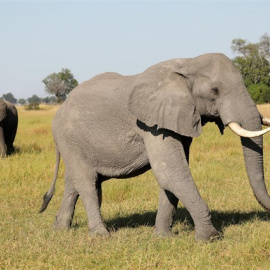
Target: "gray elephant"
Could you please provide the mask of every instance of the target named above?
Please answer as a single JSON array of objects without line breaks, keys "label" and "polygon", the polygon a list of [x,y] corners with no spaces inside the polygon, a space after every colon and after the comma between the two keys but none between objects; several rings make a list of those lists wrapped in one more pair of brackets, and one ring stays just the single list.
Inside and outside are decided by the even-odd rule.
[{"label": "gray elephant", "polygon": [[16,107],[11,103],[1,98],[0,99],[0,153],[2,158],[3,158],[7,155],[9,155],[14,152],[14,150],[13,143],[16,135],[18,122],[18,115]]},{"label": "gray elephant", "polygon": [[62,204],[56,217],[55,228],[70,228],[77,200],[80,195],[87,213],[90,232],[96,234],[108,234],[100,214],[101,194],[101,182],[111,178],[127,178],[141,173],[151,167],[160,187],[159,204],[156,220],[155,230],[157,234],[164,235],[169,234],[179,199],[190,213],[194,221],[196,233],[195,240],[209,240],[219,237],[220,233],[214,228],[208,207],[200,195],[192,177],[188,163],[190,145],[193,137],[199,136],[202,132],[202,126],[208,122],[215,122],[222,133],[227,124],[237,134],[241,137],[247,173],[256,198],[265,209],[270,210],[270,199],[265,186],[263,164],[263,134],[270,129],[261,131],[262,122],[268,124],[270,120],[262,118],[246,89],[242,77],[230,60],[222,54],[205,54],[195,58],[175,59],[162,62],[151,67],[142,73],[134,76],[123,76],[116,73],[103,73],[83,83],[73,90],[67,99],[57,112],[53,120],[52,129],[56,147],[56,166],[54,178],[50,189],[44,196],[40,213],[45,210],[54,193],[57,173],[61,154],[66,167],[65,176],[65,189]]}]

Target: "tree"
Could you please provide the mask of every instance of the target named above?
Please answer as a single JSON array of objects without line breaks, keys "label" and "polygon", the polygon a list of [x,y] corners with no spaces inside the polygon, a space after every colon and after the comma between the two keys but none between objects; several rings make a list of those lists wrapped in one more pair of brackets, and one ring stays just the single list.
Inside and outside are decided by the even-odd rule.
[{"label": "tree", "polygon": [[18,103],[17,102],[17,99],[14,97],[12,93],[6,93],[8,94],[3,94],[3,96],[2,97],[6,100],[14,104]]},{"label": "tree", "polygon": [[66,90],[65,93],[68,94],[78,85],[78,83],[69,69],[62,69],[62,71],[58,73],[59,78],[64,82],[66,86]]},{"label": "tree", "polygon": [[35,103],[39,104],[41,101],[41,100],[37,95],[33,95],[33,96],[27,99],[28,103],[31,103],[29,104],[34,103]]},{"label": "tree", "polygon": [[266,33],[260,38],[260,42],[258,43],[250,43],[246,40],[240,38],[232,40],[232,43],[231,48],[234,53],[242,54],[245,57],[249,56],[253,54],[257,54],[261,56],[268,57],[270,57],[270,36]]},{"label": "tree", "polygon": [[49,75],[42,81],[45,85],[45,91],[50,94],[54,94],[57,98],[58,102],[64,101],[65,100],[67,95],[78,85],[78,83],[69,69],[62,69],[61,72],[57,73],[53,73]]},{"label": "tree", "polygon": [[266,58],[270,58],[270,37],[266,32],[260,39],[260,50],[264,53]]},{"label": "tree", "polygon": [[251,55],[247,55],[249,56],[243,57],[239,56],[233,59],[233,61],[237,68],[240,72],[245,82],[246,87],[249,87],[250,85],[257,84],[264,84],[268,86],[270,86],[270,63],[264,56],[260,56],[258,53],[254,53]]},{"label": "tree", "polygon": [[47,104],[53,104],[57,103],[57,101],[56,97],[52,96],[48,96],[44,98],[43,97],[42,102],[43,102]]},{"label": "tree", "polygon": [[269,103],[270,101],[270,87],[269,87],[264,84],[253,84],[248,87],[248,91],[250,94],[255,103],[258,104]]},{"label": "tree", "polygon": [[249,91],[253,99],[256,103],[260,103],[269,102],[270,82],[270,63],[268,59],[270,56],[269,52],[270,48],[270,38],[268,34],[264,34],[260,39],[260,43],[249,43],[248,41],[241,39],[233,39],[231,47],[234,53],[240,54],[240,56],[234,57],[233,61],[235,65],[240,72],[243,77],[245,84]]},{"label": "tree", "polygon": [[44,79],[43,82],[45,85],[45,91],[51,94],[55,94],[55,97],[56,95],[58,101],[65,100],[65,92],[67,88],[65,83],[60,79],[58,74],[54,73],[52,74],[51,74]]},{"label": "tree", "polygon": [[21,97],[18,101],[19,104],[21,105],[25,105],[26,104],[26,100],[22,98]]},{"label": "tree", "polygon": [[246,49],[247,43],[247,41],[243,39],[238,38],[240,39],[236,39],[232,40],[232,43],[231,48],[234,54],[235,53],[240,53],[244,55],[245,57],[247,53]]}]

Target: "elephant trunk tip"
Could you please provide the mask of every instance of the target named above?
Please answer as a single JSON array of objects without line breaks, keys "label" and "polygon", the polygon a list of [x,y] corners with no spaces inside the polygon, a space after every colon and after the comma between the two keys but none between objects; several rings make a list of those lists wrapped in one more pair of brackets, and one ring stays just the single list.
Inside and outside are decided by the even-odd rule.
[{"label": "elephant trunk tip", "polygon": [[264,209],[268,212],[270,213],[270,207],[268,207],[260,200],[258,198],[254,192],[254,195],[256,199],[263,209]]}]

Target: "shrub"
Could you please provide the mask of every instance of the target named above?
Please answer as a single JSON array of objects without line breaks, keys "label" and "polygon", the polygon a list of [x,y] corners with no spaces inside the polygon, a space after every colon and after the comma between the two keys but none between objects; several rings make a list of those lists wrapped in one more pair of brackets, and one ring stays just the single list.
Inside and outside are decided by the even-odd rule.
[{"label": "shrub", "polygon": [[30,103],[26,105],[25,104],[25,109],[28,110],[40,110],[39,103],[35,102],[31,103]]},{"label": "shrub", "polygon": [[250,94],[255,103],[258,104],[269,103],[270,101],[270,87],[264,84],[253,84],[248,87],[248,91]]}]

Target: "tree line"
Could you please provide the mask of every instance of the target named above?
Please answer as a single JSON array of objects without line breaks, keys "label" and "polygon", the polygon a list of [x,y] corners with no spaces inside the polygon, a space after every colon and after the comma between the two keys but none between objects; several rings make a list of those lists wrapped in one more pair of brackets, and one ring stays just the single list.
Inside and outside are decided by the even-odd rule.
[{"label": "tree line", "polygon": [[[231,46],[232,52],[238,55],[232,60],[236,67],[240,72],[244,80],[246,87],[254,101],[256,104],[266,103],[270,103],[270,37],[266,32],[260,39],[258,43],[251,43],[244,39],[240,38],[232,40]],[[22,105],[31,104],[47,103],[48,104],[61,103],[65,100],[67,96],[78,84],[78,83],[69,69],[63,68],[60,72],[51,74],[42,80],[45,86],[44,89],[50,96],[43,98],[39,98],[36,94],[26,100],[22,98],[18,100],[10,93],[3,95],[3,98],[15,104],[18,103]]]},{"label": "tree line", "polygon": [[48,96],[44,98],[41,98],[36,95],[32,95],[32,97],[26,99],[22,98],[21,98],[17,100],[12,93],[6,93],[8,94],[3,94],[2,97],[3,98],[8,101],[14,104],[17,104],[24,105],[32,103],[36,103],[40,104],[41,103],[52,104],[56,104],[57,102],[57,101],[56,97],[52,96]]},{"label": "tree line", "polygon": [[38,104],[42,103],[51,104],[61,103],[65,100],[67,96],[78,84],[78,83],[74,76],[68,68],[63,68],[60,72],[51,74],[46,77],[42,81],[45,85],[45,92],[51,95],[44,98],[41,98],[36,95],[26,99],[22,98],[18,99],[18,100],[14,97],[12,93],[3,94],[3,98],[14,104],[26,105],[27,104]]}]

